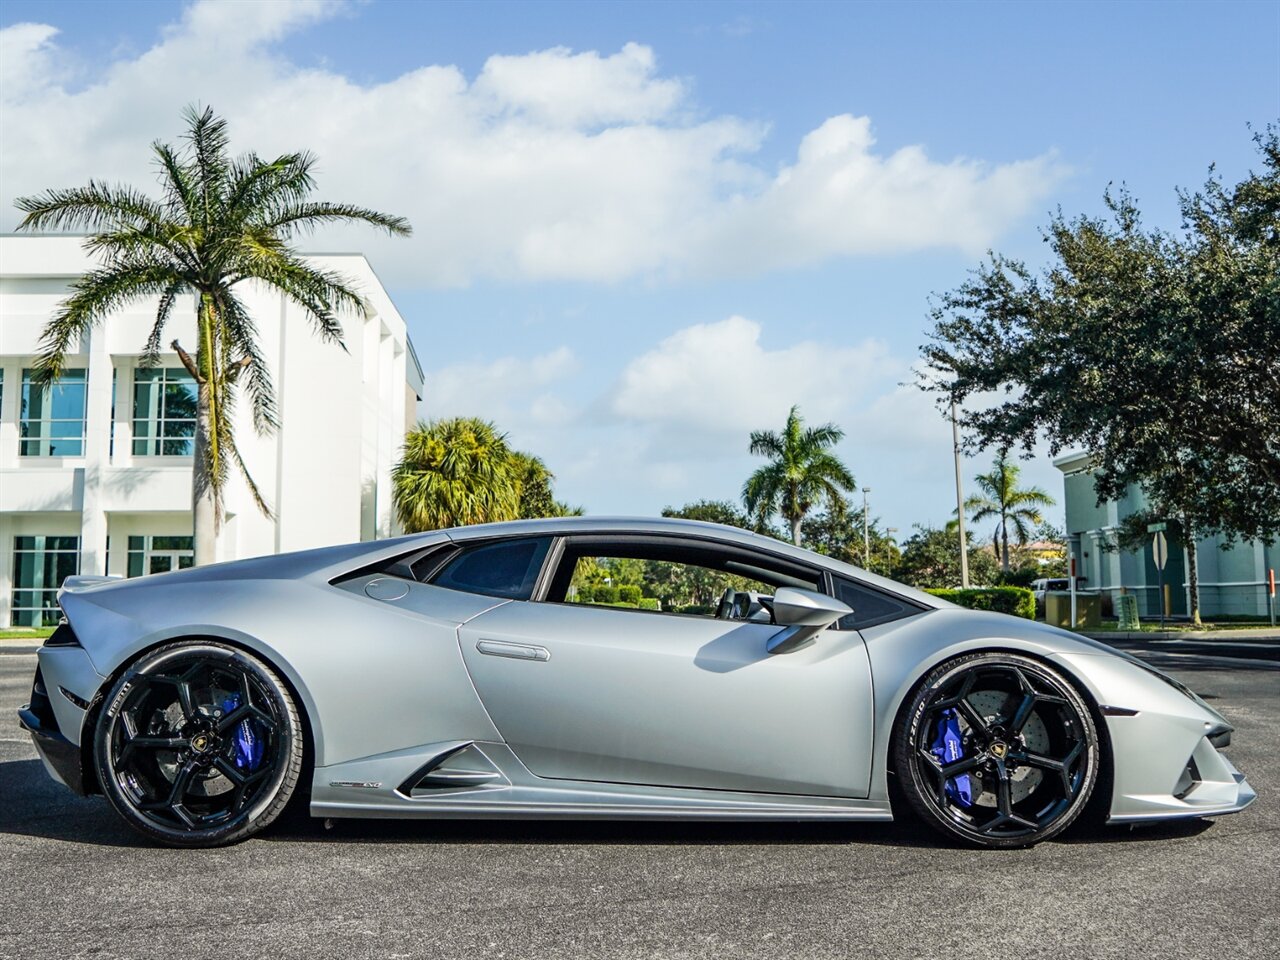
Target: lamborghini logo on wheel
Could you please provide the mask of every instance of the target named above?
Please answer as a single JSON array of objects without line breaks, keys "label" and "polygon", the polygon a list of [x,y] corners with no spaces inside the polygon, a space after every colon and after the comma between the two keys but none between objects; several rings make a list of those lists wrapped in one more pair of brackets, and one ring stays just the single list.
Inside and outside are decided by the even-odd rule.
[{"label": "lamborghini logo on wheel", "polygon": [[203,752],[208,746],[209,741],[207,736],[204,734],[199,734],[191,739],[191,748],[197,752]]},{"label": "lamborghini logo on wheel", "polygon": [[989,751],[992,756],[998,759],[1004,759],[1008,751],[1007,745],[998,741],[990,745]]}]

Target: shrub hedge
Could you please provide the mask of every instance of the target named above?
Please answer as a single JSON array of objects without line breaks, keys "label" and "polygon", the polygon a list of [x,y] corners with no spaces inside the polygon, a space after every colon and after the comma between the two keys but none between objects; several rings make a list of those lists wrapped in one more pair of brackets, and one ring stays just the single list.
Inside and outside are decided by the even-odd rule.
[{"label": "shrub hedge", "polygon": [[1035,619],[1035,602],[1033,592],[1029,589],[1011,586],[997,586],[999,587],[960,589],[930,589],[925,592],[964,607],[1003,613],[1030,619]]},{"label": "shrub hedge", "polygon": [[640,595],[640,588],[627,585],[616,587],[608,585],[584,585],[579,588],[570,602],[656,611],[661,610],[660,599]]}]

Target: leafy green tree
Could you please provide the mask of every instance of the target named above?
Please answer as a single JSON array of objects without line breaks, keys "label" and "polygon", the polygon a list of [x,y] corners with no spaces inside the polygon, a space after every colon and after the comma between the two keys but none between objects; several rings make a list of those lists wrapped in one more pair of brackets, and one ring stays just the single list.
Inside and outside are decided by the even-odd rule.
[{"label": "leafy green tree", "polygon": [[844,437],[843,431],[831,423],[806,429],[798,407],[792,406],[782,434],[769,431],[756,431],[751,434],[750,453],[769,458],[770,462],[753,473],[744,486],[743,499],[748,514],[756,525],[767,527],[773,515],[780,515],[789,526],[792,543],[801,544],[803,519],[819,504],[824,504],[829,512],[838,516],[848,511],[844,493],[851,492],[856,483],[851,472],[830,450]]},{"label": "leafy green tree", "polygon": [[746,529],[752,529],[752,525],[746,513],[729,501],[704,499],[686,504],[680,508],[664,507],[661,513],[662,517],[686,519],[714,523]]},{"label": "leafy green tree", "polygon": [[[880,527],[880,518],[872,518],[869,523],[865,540],[862,521],[862,510],[851,513],[834,515],[827,511],[809,515],[802,524],[802,534],[806,546],[814,551],[886,576],[893,575],[901,555],[901,550],[891,535]],[[869,540],[870,556],[864,556]]]},{"label": "leafy green tree", "polygon": [[1212,174],[1200,193],[1179,193],[1183,224],[1178,234],[1145,227],[1135,200],[1123,191],[1106,195],[1107,216],[1054,217],[1045,232],[1052,260],[1040,275],[1019,262],[994,254],[962,286],[942,296],[933,311],[935,326],[923,351],[927,369],[920,385],[937,393],[943,406],[975,397],[986,400],[963,411],[962,422],[973,446],[1031,450],[1038,438],[1047,437],[1052,452],[1084,447],[1093,453],[1095,490],[1100,500],[1119,499],[1131,484],[1139,487],[1157,514],[1178,522],[1187,535],[1193,621],[1199,622],[1197,541],[1206,535],[1274,541],[1280,529],[1280,338],[1280,137],[1271,126],[1256,138],[1263,167],[1232,188]]},{"label": "leafy green tree", "polygon": [[976,483],[981,492],[970,496],[965,502],[966,511],[971,513],[974,522],[979,523],[994,518],[996,523],[992,539],[993,548],[999,556],[1002,570],[1007,574],[1010,569],[1009,531],[1012,527],[1016,544],[1026,544],[1035,527],[1045,520],[1039,508],[1055,505],[1055,500],[1039,487],[1019,488],[1018,484],[1021,468],[1004,453],[994,459],[991,472],[976,476]]},{"label": "leafy green tree", "polygon": [[516,516],[521,519],[549,518],[582,515],[582,507],[572,507],[554,498],[553,484],[555,477],[542,459],[532,454],[513,452],[512,455],[520,489],[518,506]]},{"label": "leafy green tree", "polygon": [[231,411],[242,388],[250,400],[255,430],[266,435],[279,426],[271,374],[261,353],[256,323],[244,307],[237,288],[248,281],[267,285],[301,307],[321,339],[342,345],[341,313],[365,314],[365,299],[338,274],[308,265],[290,244],[323,223],[364,222],[400,236],[411,233],[406,219],[351,205],[312,201],[314,156],[300,151],[265,160],[252,153],[230,157],[226,123],[211,111],[190,109],[186,114],[188,129],[182,145],[153,144],[163,196],[158,200],[130,187],[91,181],[84,187],[51,190],[15,201],[25,215],[19,230],[90,230],[85,245],[103,264],[72,283],[72,294],[60,305],[44,329],[36,368],[41,381],[52,382],[62,373],[70,346],[107,316],[142,298],[159,298],[155,322],[143,350],[145,364],[158,364],[166,325],[182,295],[195,295],[198,326],[194,356],[174,340],[171,346],[198,385],[193,470],[193,501],[196,563],[212,562],[223,515],[224,490],[234,463],[260,510],[270,516],[270,508],[246,469],[235,440]]},{"label": "leafy green tree", "polygon": [[478,418],[460,417],[419,423],[405,438],[403,454],[393,472],[393,497],[401,525],[410,532],[489,522],[579,515],[584,511],[555,500],[553,486],[554,476],[540,457],[510,449],[505,436],[493,423]]},{"label": "leafy green tree", "polygon": [[[1063,530],[1051,522],[1043,521],[1035,529],[1029,544],[1011,549],[1011,573],[1001,577],[1002,582],[1024,586],[1038,578],[1059,578],[1068,576],[1066,559],[1067,551],[1067,541]],[[1050,557],[1045,555],[1045,551],[1053,551],[1054,555]],[[1034,545],[1039,548],[1033,553],[1030,548]]]},{"label": "leafy green tree", "polygon": [[[894,576],[905,583],[922,588],[955,588],[961,581],[959,538],[958,531],[916,525],[916,532],[903,544],[901,557]],[[975,586],[989,586],[997,582],[999,572],[998,565],[993,553],[975,544],[970,544],[968,551],[970,583]]]},{"label": "leafy green tree", "polygon": [[403,456],[393,470],[393,496],[398,518],[406,531],[413,532],[512,519],[517,516],[521,497],[520,465],[493,423],[476,418],[460,417],[419,423],[405,438]]}]

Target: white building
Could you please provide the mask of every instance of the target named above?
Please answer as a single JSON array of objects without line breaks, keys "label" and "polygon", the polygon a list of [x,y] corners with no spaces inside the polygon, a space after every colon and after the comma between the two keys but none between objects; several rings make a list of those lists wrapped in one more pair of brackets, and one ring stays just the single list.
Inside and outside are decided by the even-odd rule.
[{"label": "white building", "polygon": [[[96,328],[69,358],[67,375],[47,391],[32,386],[30,376],[42,329],[75,278],[94,264],[75,236],[0,236],[0,627],[38,624],[56,614],[55,589],[67,573],[137,575],[190,565],[192,556],[191,448],[194,431],[194,385],[176,355],[166,349],[160,369],[141,368],[138,358],[154,320],[154,302],[139,302]],[[415,420],[424,381],[403,320],[365,258],[358,254],[316,254],[307,260],[345,275],[372,305],[370,318],[346,317],[345,349],[319,340],[303,311],[276,292],[246,284],[238,288],[259,328],[260,343],[273,375],[282,428],[266,438],[256,433],[245,409],[237,410],[236,440],[250,473],[274,510],[273,519],[260,513],[233,469],[226,500],[227,518],[216,547],[219,561],[389,535],[395,532],[389,477],[405,431]],[[194,300],[176,306],[164,342],[177,339],[194,354]]]}]

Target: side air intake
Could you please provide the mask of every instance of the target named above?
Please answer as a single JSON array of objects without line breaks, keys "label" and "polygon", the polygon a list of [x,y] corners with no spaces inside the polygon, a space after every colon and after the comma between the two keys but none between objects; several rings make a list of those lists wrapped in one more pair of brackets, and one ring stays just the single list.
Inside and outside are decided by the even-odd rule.
[{"label": "side air intake", "polygon": [[506,782],[501,772],[475,743],[466,743],[442,754],[416,771],[399,786],[398,792],[408,797],[421,796],[444,789],[461,789],[482,787]]}]

